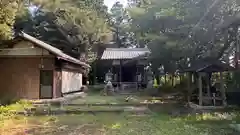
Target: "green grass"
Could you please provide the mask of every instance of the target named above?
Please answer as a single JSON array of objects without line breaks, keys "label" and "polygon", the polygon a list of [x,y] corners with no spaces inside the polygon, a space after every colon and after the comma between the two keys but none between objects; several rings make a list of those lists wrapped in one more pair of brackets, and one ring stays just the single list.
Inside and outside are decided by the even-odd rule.
[{"label": "green grass", "polygon": [[211,120],[209,119],[201,120],[196,117],[192,117],[172,118],[165,114],[160,114],[148,116],[131,116],[126,113],[122,114],[115,114],[113,113],[109,114],[104,113],[100,114],[94,115],[89,114],[75,115],[48,116],[42,117],[33,117],[29,119],[39,119],[46,120],[51,128],[52,129],[47,130],[47,128],[42,130],[34,131],[34,135],[46,134],[47,135],[61,135],[70,134],[77,135],[81,134],[88,135],[239,135],[227,126],[231,123],[231,121],[217,120]]},{"label": "green grass", "polygon": [[[148,115],[134,115],[131,113],[113,113],[115,112],[107,113],[94,113],[88,114],[88,113],[77,115],[70,115],[70,114],[51,116],[31,116],[27,117],[15,115],[8,118],[2,121],[0,127],[0,134],[10,134],[8,135],[17,134],[42,135],[113,135],[240,135],[237,132],[229,128],[229,124],[236,122],[240,122],[240,116],[238,112],[233,112],[230,114],[212,113],[208,113],[200,115],[191,115],[187,116],[171,117],[167,112],[172,111],[178,107],[173,104],[165,104],[163,105],[156,105],[155,109],[152,109],[154,112]],[[76,104],[87,103],[125,103],[125,96],[106,96],[92,95],[82,99],[78,99],[74,101]],[[16,104],[14,105],[10,106],[6,109],[11,111],[11,108],[17,110],[21,109],[22,104]],[[137,100],[130,101],[138,103],[143,101],[150,98],[146,97],[136,97]],[[94,108],[99,110],[112,108],[108,106],[106,107],[99,106]],[[88,107],[80,107],[80,109],[88,110]],[[75,107],[71,107],[67,106],[67,109],[76,109]],[[116,107],[112,107],[113,110]]]},{"label": "green grass", "polygon": [[145,97],[131,96],[131,100],[130,98],[128,102],[125,101],[125,99],[129,96],[124,95],[108,96],[103,96],[96,94],[90,94],[83,98],[77,99],[72,101],[71,104],[125,104],[134,103],[132,104],[137,103],[142,103],[148,101],[161,101],[157,98],[156,100],[154,97]]},{"label": "green grass", "polygon": [[84,98],[82,98],[75,100],[74,100],[70,103],[75,104],[119,104],[126,103],[125,100],[126,97],[128,97],[123,95],[111,96],[103,96],[96,94],[90,94],[92,95],[88,95]]}]

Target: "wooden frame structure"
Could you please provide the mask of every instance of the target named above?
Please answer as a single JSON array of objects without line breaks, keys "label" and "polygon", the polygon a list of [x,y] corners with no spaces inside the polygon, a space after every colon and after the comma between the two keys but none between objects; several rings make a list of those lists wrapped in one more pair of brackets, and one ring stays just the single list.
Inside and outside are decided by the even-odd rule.
[{"label": "wooden frame structure", "polygon": [[[147,83],[144,78],[146,77],[146,72],[145,74],[144,68],[147,64],[147,57],[148,57],[150,53],[149,49],[145,48],[106,48],[101,58],[101,60],[106,61],[110,61],[112,65],[108,66],[109,69],[112,73],[114,77],[112,77],[113,79],[112,84],[120,88],[120,90],[128,89],[132,87],[137,88],[141,85],[145,83],[147,84]],[[138,80],[138,76],[139,76],[141,75],[140,79],[141,81]],[[125,71],[131,71],[126,73],[125,72]]]},{"label": "wooden frame structure", "polygon": [[[227,106],[226,97],[223,79],[223,72],[227,71],[231,71],[235,69],[222,61],[209,62],[205,62],[201,61],[201,62],[198,61],[197,63],[193,64],[184,71],[188,73],[188,79],[189,77],[188,84],[188,101],[190,106],[194,108],[209,109],[211,108],[219,108],[219,106],[217,107],[216,104],[216,100],[221,100],[222,102],[222,106],[221,104],[220,108],[223,107]],[[213,97],[211,97],[210,86],[211,77],[212,73],[219,73],[220,87],[219,91],[220,90],[221,97],[216,97],[213,93]],[[195,77],[195,83],[197,83],[198,97],[198,104],[191,102],[192,91],[193,93],[192,83],[193,73],[196,77],[197,75],[197,80]],[[206,82],[205,80],[206,86],[206,94],[207,96],[204,95],[203,89],[203,81],[204,75],[208,78]],[[207,100],[213,100],[213,106],[206,106],[203,102]]]}]

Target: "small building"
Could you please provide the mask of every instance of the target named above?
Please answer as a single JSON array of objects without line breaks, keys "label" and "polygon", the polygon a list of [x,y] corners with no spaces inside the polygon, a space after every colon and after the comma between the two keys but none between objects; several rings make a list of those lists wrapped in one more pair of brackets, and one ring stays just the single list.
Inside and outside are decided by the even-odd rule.
[{"label": "small building", "polygon": [[108,66],[109,71],[112,73],[112,83],[115,87],[117,86],[124,89],[124,87],[133,86],[133,87],[147,85],[147,75],[145,70],[144,69],[147,65],[148,64],[147,57],[148,57],[150,53],[149,49],[145,48],[106,48],[106,49],[103,53],[101,60],[105,63],[111,63]]},{"label": "small building", "polygon": [[21,32],[20,34],[9,43],[7,48],[0,49],[0,97],[15,99],[49,99],[61,97],[65,94],[79,92],[82,86],[82,81],[83,75],[87,75],[87,71],[90,67],[89,65],[64,53],[60,50],[25,33]]},{"label": "small building", "polygon": [[[210,105],[213,109],[217,106],[224,107],[227,105],[226,93],[226,89],[224,86],[224,81],[223,72],[230,72],[235,70],[236,69],[223,61],[219,60],[212,61],[214,60],[207,61],[201,60],[191,63],[189,65],[183,72],[189,73],[188,80],[188,101],[197,105],[194,105],[200,108],[209,108]],[[212,79],[213,73],[219,73],[217,78],[214,78],[214,83],[212,82],[213,80]],[[211,106],[213,105],[214,107]]]}]

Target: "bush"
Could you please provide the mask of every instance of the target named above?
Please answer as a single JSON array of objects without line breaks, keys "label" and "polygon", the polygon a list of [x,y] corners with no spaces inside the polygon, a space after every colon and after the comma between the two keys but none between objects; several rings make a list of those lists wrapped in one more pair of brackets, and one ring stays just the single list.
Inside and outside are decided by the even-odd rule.
[{"label": "bush", "polygon": [[29,102],[25,100],[21,100],[13,104],[4,106],[0,106],[0,121],[6,119],[10,118],[16,115],[16,112],[20,111],[24,111],[25,108],[29,108],[33,107],[32,103]]},{"label": "bush", "polygon": [[165,93],[169,93],[174,92],[174,87],[171,85],[167,83],[168,84],[164,84],[160,87],[159,88],[159,92]]}]

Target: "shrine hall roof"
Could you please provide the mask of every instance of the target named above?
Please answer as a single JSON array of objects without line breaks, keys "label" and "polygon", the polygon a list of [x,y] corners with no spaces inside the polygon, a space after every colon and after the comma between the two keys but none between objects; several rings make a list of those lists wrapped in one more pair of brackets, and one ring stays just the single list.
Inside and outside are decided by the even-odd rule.
[{"label": "shrine hall roof", "polygon": [[116,60],[127,59],[131,59],[135,58],[148,56],[150,54],[150,50],[147,48],[106,48],[106,49],[103,54],[101,58],[103,60]]}]

